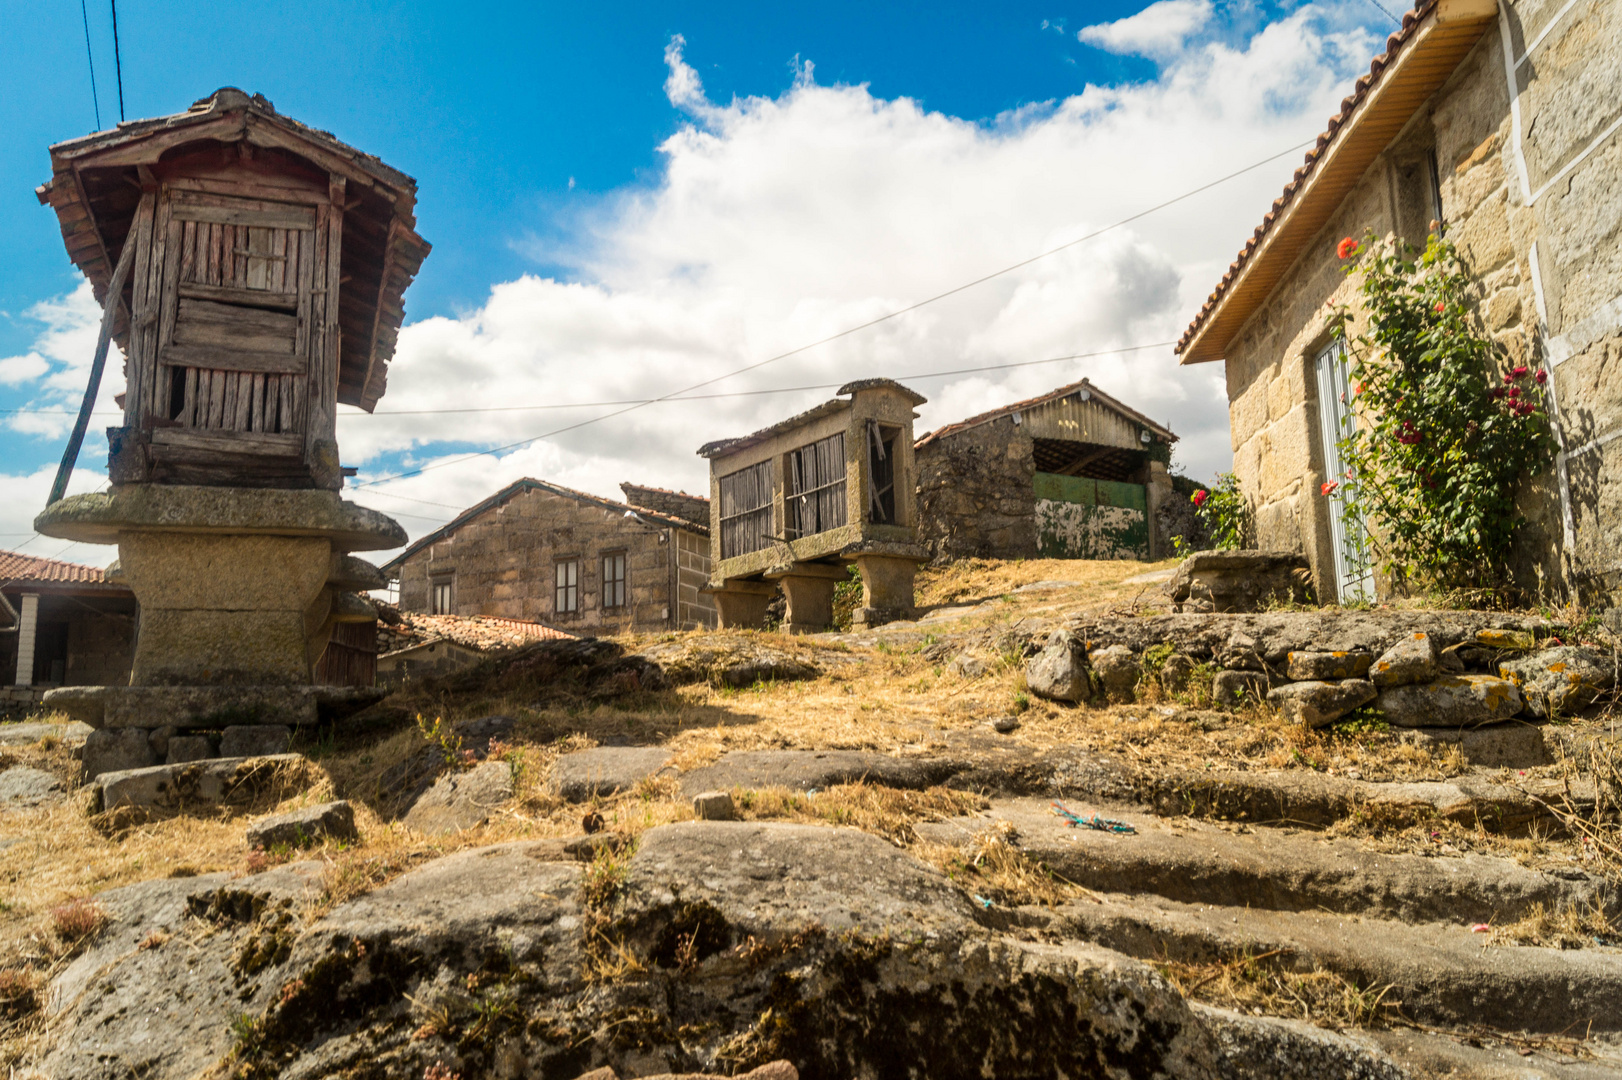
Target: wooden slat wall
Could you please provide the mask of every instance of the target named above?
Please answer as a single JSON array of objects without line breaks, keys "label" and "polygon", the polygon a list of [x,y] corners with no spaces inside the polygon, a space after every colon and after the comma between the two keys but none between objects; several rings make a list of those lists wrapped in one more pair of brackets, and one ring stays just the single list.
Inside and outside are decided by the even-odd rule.
[{"label": "wooden slat wall", "polygon": [[766,461],[720,478],[719,483],[721,502],[721,541],[722,559],[730,558],[760,550],[770,544],[773,486],[771,462]]},{"label": "wooden slat wall", "polygon": [[788,471],[785,480],[785,505],[786,509],[785,536],[791,539],[815,534],[845,525],[847,521],[846,466],[844,436],[841,432],[795,450],[788,455]]},{"label": "wooden slat wall", "polygon": [[1094,400],[1084,401],[1073,395],[1023,411],[1022,432],[1029,437],[1083,442],[1126,449],[1141,450],[1144,446],[1141,441],[1142,426]]}]

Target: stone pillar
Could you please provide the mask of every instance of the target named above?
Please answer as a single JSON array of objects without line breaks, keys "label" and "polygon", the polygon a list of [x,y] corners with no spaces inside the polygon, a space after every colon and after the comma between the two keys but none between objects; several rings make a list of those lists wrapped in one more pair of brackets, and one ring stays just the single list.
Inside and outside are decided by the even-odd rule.
[{"label": "stone pillar", "polygon": [[17,661],[15,686],[31,686],[32,681],[37,631],[38,609],[39,595],[31,593],[23,594],[19,615]]},{"label": "stone pillar", "polygon": [[833,626],[833,598],[836,585],[849,576],[842,566],[813,563],[796,563],[786,569],[767,573],[767,577],[778,582],[782,587],[787,601],[783,630],[792,634],[822,632]]},{"label": "stone pillar", "polygon": [[732,579],[719,586],[711,585],[702,590],[714,597],[718,613],[718,624],[720,629],[760,629],[764,624],[769,606],[776,594],[776,586],[769,582]]},{"label": "stone pillar", "polygon": [[858,554],[855,559],[863,584],[863,604],[853,614],[853,627],[875,627],[889,622],[914,618],[916,614],[914,599],[914,578],[919,559],[880,554]]},{"label": "stone pillar", "polygon": [[1146,488],[1146,512],[1148,532],[1148,561],[1156,561],[1174,556],[1170,539],[1162,534],[1159,516],[1160,509],[1176,496],[1164,463],[1151,460]]}]

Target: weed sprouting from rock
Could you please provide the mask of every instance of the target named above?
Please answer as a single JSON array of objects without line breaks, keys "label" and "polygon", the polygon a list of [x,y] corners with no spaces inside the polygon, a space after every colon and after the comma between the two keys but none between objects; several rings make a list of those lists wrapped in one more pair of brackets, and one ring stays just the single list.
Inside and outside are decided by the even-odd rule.
[{"label": "weed sprouting from rock", "polygon": [[62,945],[73,948],[101,931],[110,921],[110,916],[102,906],[94,900],[78,897],[52,908],[50,914],[51,931]]}]

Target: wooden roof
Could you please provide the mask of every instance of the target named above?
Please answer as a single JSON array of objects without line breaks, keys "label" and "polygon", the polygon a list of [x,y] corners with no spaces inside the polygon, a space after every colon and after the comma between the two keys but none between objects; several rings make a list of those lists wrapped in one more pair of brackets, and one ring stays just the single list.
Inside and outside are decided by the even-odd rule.
[{"label": "wooden roof", "polygon": [[[110,274],[130,229],[145,177],[156,167],[243,161],[265,176],[341,177],[345,181],[340,304],[341,344],[337,401],[371,411],[385,391],[387,368],[403,317],[403,295],[431,247],[415,231],[416,183],[411,177],[323,132],[279,114],[266,98],[224,87],[179,114],[118,124],[117,128],[51,146],[52,178],[35,190],[40,202],[55,209],[69,256],[90,281],[97,301],[105,305]],[[114,329],[121,348],[127,346],[125,321],[130,286],[126,286],[126,300]]]},{"label": "wooden roof", "polygon": [[1171,430],[1101,391],[1084,378],[1078,382],[1062,386],[1039,396],[1020,401],[949,424],[924,435],[916,441],[915,446],[920,448],[939,440],[1012,414],[1040,407],[1086,391],[1090,402],[1114,412],[1123,418],[1144,427],[1165,442],[1175,442],[1179,438]]},{"label": "wooden roof", "polygon": [[696,451],[699,456],[711,459],[723,457],[759,444],[787,431],[807,425],[816,420],[851,407],[853,402],[840,399],[860,392],[874,390],[885,390],[897,392],[913,405],[925,404],[927,399],[897,381],[886,378],[869,378],[846,383],[836,391],[838,397],[828,400],[800,413],[744,436],[721,439],[704,444]]},{"label": "wooden roof", "polygon": [[1405,14],[1401,29],[1387,40],[1387,51],[1374,59],[1314,146],[1175,347],[1184,365],[1221,359],[1249,316],[1264,302],[1372,164],[1424,103],[1438,90],[1475,45],[1497,13],[1497,0],[1417,0],[1415,10]]}]

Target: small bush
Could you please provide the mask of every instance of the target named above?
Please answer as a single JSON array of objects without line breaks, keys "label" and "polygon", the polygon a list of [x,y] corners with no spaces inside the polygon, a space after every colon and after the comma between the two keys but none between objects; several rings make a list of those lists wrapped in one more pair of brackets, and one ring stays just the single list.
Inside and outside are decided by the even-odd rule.
[{"label": "small bush", "polygon": [[110,915],[95,901],[80,897],[72,899],[52,909],[50,913],[51,930],[59,940],[66,944],[76,944],[100,932],[110,922]]}]

